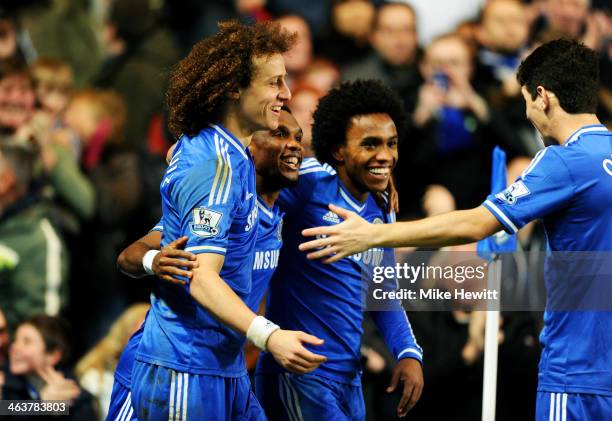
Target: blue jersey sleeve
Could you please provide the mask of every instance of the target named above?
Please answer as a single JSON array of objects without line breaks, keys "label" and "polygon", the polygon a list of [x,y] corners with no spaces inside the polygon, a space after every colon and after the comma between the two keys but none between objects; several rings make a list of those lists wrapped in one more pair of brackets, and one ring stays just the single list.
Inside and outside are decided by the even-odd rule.
[{"label": "blue jersey sleeve", "polygon": [[397,360],[405,358],[413,358],[423,363],[423,353],[422,349],[417,342],[405,311],[400,307],[394,311],[374,311],[370,313],[373,320],[377,326],[387,346]]},{"label": "blue jersey sleeve", "polygon": [[163,232],[164,228],[163,217],[162,215],[162,218],[156,223],[154,227],[149,230],[151,231],[156,231]]},{"label": "blue jersey sleeve", "polygon": [[[423,355],[422,348],[418,345],[405,311],[402,307],[400,300],[393,300],[386,303],[386,311],[372,311],[370,314],[385,342],[387,346],[397,360],[404,358],[414,358],[422,363]],[[384,267],[392,267],[396,262],[394,249],[385,249],[383,263]],[[382,286],[386,290],[396,290],[398,286],[396,278],[386,278]]]},{"label": "blue jersey sleeve", "polygon": [[187,236],[188,240],[185,250],[195,254],[208,252],[226,255],[228,235],[235,212],[240,203],[240,193],[242,189],[238,174],[228,156],[220,156],[215,159],[211,159],[190,168],[181,179],[176,182],[172,192],[179,215],[181,235]]},{"label": "blue jersey sleeve", "polygon": [[515,233],[530,221],[544,217],[561,209],[567,205],[574,195],[574,182],[565,161],[560,157],[554,147],[549,147],[540,151],[520,177],[508,188],[496,194],[489,195],[483,204],[499,221],[508,233]]}]

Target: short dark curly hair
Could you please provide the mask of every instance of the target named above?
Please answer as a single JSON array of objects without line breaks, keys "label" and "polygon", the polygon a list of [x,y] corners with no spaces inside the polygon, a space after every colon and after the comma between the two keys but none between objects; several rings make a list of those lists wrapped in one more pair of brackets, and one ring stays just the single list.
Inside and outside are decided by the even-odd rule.
[{"label": "short dark curly hair", "polygon": [[402,103],[398,96],[379,80],[368,79],[342,83],[339,87],[332,89],[326,96],[322,97],[313,115],[312,138],[312,144],[317,160],[335,167],[337,162],[332,155],[347,141],[346,134],[353,116],[380,113],[387,113],[394,122],[398,132],[398,138],[402,137],[407,116]]},{"label": "short dark curly hair", "polygon": [[182,134],[195,135],[209,123],[218,122],[221,117],[221,113],[228,100],[228,93],[249,86],[254,72],[253,61],[254,57],[287,52],[295,41],[296,35],[283,30],[279,24],[268,22],[249,25],[234,21],[227,21],[218,23],[219,30],[216,34],[195,44],[189,54],[175,66],[170,75],[168,88],[166,92],[166,101],[169,112],[168,125],[173,135],[178,137]]},{"label": "short dark curly hair", "polygon": [[575,41],[566,39],[559,39],[544,44],[537,48],[521,63],[517,73],[517,79],[522,87],[524,85],[534,100],[537,96],[537,87],[542,86],[556,95],[563,110],[570,114],[595,113],[598,104],[599,72],[597,53],[584,45]]}]

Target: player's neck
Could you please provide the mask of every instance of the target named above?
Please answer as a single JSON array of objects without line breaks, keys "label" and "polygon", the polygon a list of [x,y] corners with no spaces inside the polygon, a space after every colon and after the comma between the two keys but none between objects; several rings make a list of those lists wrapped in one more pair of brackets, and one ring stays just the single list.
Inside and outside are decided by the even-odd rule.
[{"label": "player's neck", "polygon": [[272,192],[260,193],[259,195],[263,201],[269,208],[273,208],[274,205],[279,195],[280,191],[277,190]]},{"label": "player's neck", "polygon": [[551,122],[550,129],[550,136],[558,141],[562,146],[576,131],[585,126],[601,124],[595,114],[588,114],[565,114],[563,118],[559,118],[555,121]]},{"label": "player's neck", "polygon": [[344,166],[340,165],[336,168],[338,177],[342,183],[346,188],[351,195],[361,203],[363,203],[367,200],[369,193],[368,191],[363,191],[356,185],[348,174]]},{"label": "player's neck", "polygon": [[245,148],[250,144],[254,130],[241,122],[236,113],[232,112],[231,111],[227,112],[220,122],[223,126],[226,129],[235,137],[236,137]]},{"label": "player's neck", "polygon": [[258,195],[269,208],[273,207],[280,193],[280,190],[272,186],[270,182],[266,182],[263,177],[258,174],[256,176],[256,189]]}]

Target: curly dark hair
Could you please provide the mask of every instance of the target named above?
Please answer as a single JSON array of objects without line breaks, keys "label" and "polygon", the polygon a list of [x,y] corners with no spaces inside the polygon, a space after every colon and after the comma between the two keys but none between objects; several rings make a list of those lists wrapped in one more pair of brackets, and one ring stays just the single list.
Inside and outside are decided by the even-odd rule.
[{"label": "curly dark hair", "polygon": [[333,89],[321,99],[313,115],[312,138],[312,144],[317,160],[335,167],[337,163],[333,156],[334,152],[346,142],[346,133],[354,116],[378,113],[387,113],[394,122],[398,132],[398,136],[401,140],[407,116],[402,103],[396,94],[379,80],[368,79],[370,80],[357,80],[343,83],[338,87]]},{"label": "curly dark hair", "polygon": [[522,87],[524,85],[534,100],[537,96],[537,86],[542,86],[555,93],[563,110],[570,114],[595,113],[598,101],[599,77],[599,70],[597,53],[584,45],[575,41],[566,39],[559,39],[544,44],[537,48],[522,62],[518,70],[517,79]]},{"label": "curly dark hair", "polygon": [[173,135],[178,137],[182,134],[195,135],[210,122],[218,122],[225,105],[228,101],[228,93],[249,86],[254,72],[253,59],[254,57],[286,52],[295,43],[296,35],[283,30],[279,24],[268,22],[248,25],[235,21],[219,22],[219,30],[216,34],[197,43],[186,57],[177,64],[171,73],[166,98],[169,114],[168,124]]}]

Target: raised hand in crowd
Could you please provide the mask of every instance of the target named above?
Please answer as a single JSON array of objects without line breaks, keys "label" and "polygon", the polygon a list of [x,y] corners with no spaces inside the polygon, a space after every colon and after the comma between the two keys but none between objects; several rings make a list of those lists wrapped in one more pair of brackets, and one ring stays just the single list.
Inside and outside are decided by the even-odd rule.
[{"label": "raised hand in crowd", "polygon": [[445,100],[446,105],[455,108],[471,110],[478,119],[482,122],[488,121],[489,117],[489,110],[486,102],[474,89],[467,74],[463,71],[455,68],[450,68],[446,71],[449,81],[449,88]]},{"label": "raised hand in crowd", "polygon": [[417,103],[413,117],[413,120],[416,125],[420,127],[428,123],[445,103],[446,95],[445,89],[432,81],[428,81],[420,87],[418,97]]},{"label": "raised hand in crowd", "polygon": [[66,378],[63,374],[51,366],[43,366],[37,370],[37,374],[45,383],[40,392],[40,396],[42,400],[55,400],[68,401],[72,404],[82,391],[76,381],[71,379]]},{"label": "raised hand in crowd", "polygon": [[586,45],[595,50],[600,50],[604,45],[606,38],[612,36],[612,17],[601,11],[595,11],[587,16],[586,21],[586,30],[582,39],[582,42]]},{"label": "raised hand in crowd", "polygon": [[[468,339],[462,350],[462,357],[466,364],[470,365],[480,358],[484,350],[484,341],[485,333],[486,315],[486,311],[473,311],[468,315],[469,319],[468,334]],[[503,343],[504,337],[503,330],[501,330],[502,319],[500,316],[500,329],[498,339],[499,344]]]}]

